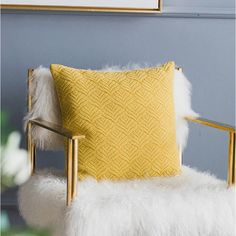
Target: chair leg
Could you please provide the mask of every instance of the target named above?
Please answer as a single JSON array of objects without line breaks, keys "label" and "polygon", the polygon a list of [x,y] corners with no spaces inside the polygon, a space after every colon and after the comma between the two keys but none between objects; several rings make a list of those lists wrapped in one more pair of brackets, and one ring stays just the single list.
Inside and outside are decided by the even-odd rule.
[{"label": "chair leg", "polygon": [[67,206],[69,206],[76,196],[77,185],[78,169],[78,151],[79,139],[68,139],[67,159]]},{"label": "chair leg", "polygon": [[72,142],[73,146],[73,150],[72,165],[72,200],[74,200],[76,196],[77,185],[78,177],[78,150],[79,140],[77,139],[73,139]]},{"label": "chair leg", "polygon": [[31,166],[31,175],[35,172],[36,164],[36,148],[34,143],[33,143],[31,131],[32,127],[32,124],[30,123],[28,124],[27,133],[27,140],[28,152],[28,156]]},{"label": "chair leg", "polygon": [[235,185],[236,177],[236,162],[235,158],[236,140],[235,133],[231,132],[229,134],[229,145],[228,162],[228,179],[227,177],[228,185],[229,187],[233,185]]},{"label": "chair leg", "polygon": [[67,206],[69,206],[72,200],[72,154],[73,156],[72,148],[73,144],[72,143],[72,139],[68,139],[67,154]]}]

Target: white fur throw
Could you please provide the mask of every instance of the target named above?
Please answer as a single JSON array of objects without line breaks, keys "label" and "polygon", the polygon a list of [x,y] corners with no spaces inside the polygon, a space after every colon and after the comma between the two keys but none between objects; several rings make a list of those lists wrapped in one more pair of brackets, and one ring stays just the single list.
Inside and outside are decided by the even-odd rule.
[{"label": "white fur throw", "polygon": [[[62,125],[60,108],[54,84],[52,76],[49,69],[40,67],[33,71],[32,87],[29,92],[32,97],[32,102],[33,104],[32,109],[25,117],[25,128],[30,119],[42,118],[40,119]],[[190,83],[181,71],[175,70],[174,89],[174,98],[176,118],[176,131],[177,143],[179,147],[183,149],[186,146],[188,134],[188,126],[187,122],[183,118],[186,116],[190,116],[195,117],[198,115],[191,109],[191,85]],[[44,149],[58,149],[63,146],[63,138],[45,129],[36,126],[32,128],[33,137],[34,141],[39,148]],[[140,68],[140,66],[136,65],[129,65],[125,67],[114,66],[112,67],[105,67],[102,71],[115,71],[128,70]]]},{"label": "white fur throw", "polygon": [[66,179],[61,175],[46,171],[37,173],[19,189],[19,205],[21,214],[29,225],[39,227],[47,227],[53,230],[55,236],[234,236],[236,232],[235,229],[235,188],[227,188],[226,183],[206,173],[202,173],[184,166],[181,176],[171,177],[158,177],[146,180],[135,180],[123,182],[116,182],[106,181],[98,182],[91,178],[78,182],[77,188],[78,190],[77,197],[69,208],[65,206],[66,198]]}]

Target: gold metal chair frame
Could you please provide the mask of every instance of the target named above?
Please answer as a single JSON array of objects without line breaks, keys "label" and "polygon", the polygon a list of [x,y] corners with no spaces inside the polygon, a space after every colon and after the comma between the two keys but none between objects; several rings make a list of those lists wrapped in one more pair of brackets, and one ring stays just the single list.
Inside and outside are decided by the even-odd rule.
[{"label": "gold metal chair frame", "polygon": [[[66,202],[68,206],[69,206],[76,195],[77,178],[78,166],[78,151],[79,141],[85,137],[85,135],[73,133],[73,132],[60,126],[47,121],[45,121],[38,119],[28,121],[27,133],[27,137],[28,155],[31,165],[31,171],[32,175],[35,171],[36,165],[36,147],[33,141],[31,131],[33,125],[39,126],[46,129],[63,136],[63,137],[67,138],[68,145],[67,156],[67,193],[67,198]],[[235,126],[217,122],[210,120],[202,118],[197,118],[185,117],[187,121],[196,123],[214,128],[225,131],[229,133],[228,161],[228,169],[227,182],[229,187],[235,185],[236,175],[236,163],[235,159],[236,139],[236,130]],[[28,69],[28,91],[30,90],[32,78],[33,69]],[[32,100],[29,92],[28,94],[28,109],[30,112],[32,105]],[[180,70],[182,68],[177,68]]]}]

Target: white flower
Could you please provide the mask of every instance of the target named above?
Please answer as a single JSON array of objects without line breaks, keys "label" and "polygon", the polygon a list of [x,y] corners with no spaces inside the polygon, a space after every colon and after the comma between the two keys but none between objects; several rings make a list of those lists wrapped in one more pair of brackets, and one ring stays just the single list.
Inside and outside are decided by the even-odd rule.
[{"label": "white flower", "polygon": [[13,132],[9,135],[6,146],[2,148],[2,174],[5,175],[10,176],[14,176],[14,180],[17,185],[19,185],[26,181],[29,178],[30,174],[30,164],[27,155],[27,151],[19,148],[20,144],[21,137],[19,132]]}]

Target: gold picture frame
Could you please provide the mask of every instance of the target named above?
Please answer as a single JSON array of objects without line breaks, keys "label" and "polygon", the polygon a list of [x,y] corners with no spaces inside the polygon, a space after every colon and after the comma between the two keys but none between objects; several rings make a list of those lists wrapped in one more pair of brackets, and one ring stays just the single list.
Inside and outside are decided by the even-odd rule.
[{"label": "gold picture frame", "polygon": [[[78,5],[65,5],[59,4],[61,5],[51,4],[53,5],[47,4],[25,4],[23,3],[28,1],[21,0],[23,1],[16,0],[18,1],[10,0],[2,0],[1,3],[1,9],[25,10],[32,10],[53,11],[70,11],[101,12],[113,12],[134,13],[161,13],[162,9],[162,0],[149,0],[156,3],[156,7],[139,7],[141,8],[123,6],[115,7],[114,7],[108,6],[110,7],[95,5],[82,6]],[[37,2],[37,0],[34,1]],[[148,0],[143,0],[146,1]]]}]

